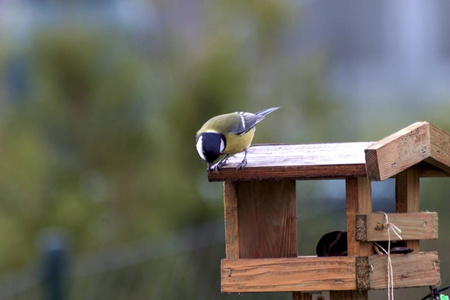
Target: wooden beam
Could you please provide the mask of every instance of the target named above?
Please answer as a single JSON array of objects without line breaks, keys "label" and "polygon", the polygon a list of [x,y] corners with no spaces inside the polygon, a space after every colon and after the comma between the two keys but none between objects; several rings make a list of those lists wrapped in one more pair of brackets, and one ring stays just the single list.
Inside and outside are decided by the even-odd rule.
[{"label": "wooden beam", "polygon": [[[356,241],[356,214],[368,214],[372,213],[371,184],[367,177],[350,177],[346,179],[347,224],[347,240],[348,256],[368,256],[372,254],[372,243]],[[358,291],[354,291],[336,292],[330,292],[330,298],[333,300],[345,299],[360,300],[368,299],[368,295],[367,291]]]},{"label": "wooden beam", "polygon": [[[426,122],[417,122],[369,146],[365,151],[367,174],[370,180],[383,180],[393,176],[407,169],[424,161],[428,163],[422,165],[420,169],[421,176],[450,176],[450,133]],[[423,167],[432,166],[429,171]]]},{"label": "wooden beam", "polygon": [[236,183],[229,181],[224,181],[224,211],[225,233],[225,237],[226,259],[239,259],[239,251],[238,210]]},{"label": "wooden beam", "polygon": [[228,164],[224,168],[218,172],[211,172],[207,175],[210,181],[222,181],[227,180],[240,181],[276,179],[341,179],[350,176],[366,176],[364,153],[364,149],[369,146],[373,142],[360,142],[356,143],[341,143],[319,144],[289,145],[275,145],[271,144],[259,145],[255,145],[249,148],[247,158],[248,163],[246,167],[240,170],[236,170],[237,165],[243,160],[243,153],[237,154],[229,158]]},{"label": "wooden beam", "polygon": [[442,129],[430,124],[430,146],[431,158],[430,163],[438,167],[442,170],[450,177],[450,133]]},{"label": "wooden beam", "polygon": [[408,168],[422,161],[430,156],[430,124],[426,122],[417,122],[369,146],[365,151],[367,174],[370,180],[383,180],[395,175]]},{"label": "wooden beam", "polygon": [[[402,240],[434,240],[438,238],[438,215],[434,212],[424,212],[420,213],[415,213],[387,214],[389,222],[397,226],[402,231],[401,234]],[[361,241],[388,241],[388,236],[387,231],[384,225],[385,218],[383,214],[376,213],[370,214],[357,215],[356,226],[356,240]],[[391,232],[390,237],[392,241],[400,240],[396,235]]]},{"label": "wooden beam", "polygon": [[372,254],[372,243],[361,242],[356,240],[356,216],[359,214],[372,214],[371,184],[366,177],[358,177],[356,178],[347,178],[346,181],[347,214],[347,231],[348,233],[347,238],[348,256],[367,256]]},{"label": "wooden beam", "polygon": [[287,258],[265,259],[254,259],[222,260],[221,268],[222,288],[222,292],[275,292],[298,291],[349,290],[356,290],[355,269],[355,257],[307,257]]},{"label": "wooden beam", "polygon": [[[418,287],[425,286],[439,286],[441,282],[440,277],[439,259],[436,251],[432,251],[430,252],[425,252],[405,254],[395,254],[391,255],[394,280],[394,288]],[[370,281],[370,289],[386,289],[388,281],[387,268],[387,255],[375,255],[369,257],[369,263],[372,267],[369,273]]]},{"label": "wooden beam", "polygon": [[[413,168],[410,168],[396,175],[395,195],[396,199],[396,213],[413,213],[420,212],[420,205],[419,188],[420,180],[419,175],[417,169]],[[406,242],[406,246],[412,249],[416,252],[418,252],[420,247],[420,240],[411,240]]]},{"label": "wooden beam", "polygon": [[248,163],[246,167],[240,170],[235,170],[243,158],[244,153],[239,153],[229,158],[228,163],[221,171],[208,173],[209,181],[239,181],[293,179],[297,180],[308,179],[342,179],[348,177],[367,177],[371,180],[382,180],[392,177],[410,167],[420,165],[419,172],[420,176],[450,176],[450,133],[426,122],[417,122],[377,142],[335,143],[294,145],[284,144],[273,144],[255,145],[249,148],[247,158]]}]

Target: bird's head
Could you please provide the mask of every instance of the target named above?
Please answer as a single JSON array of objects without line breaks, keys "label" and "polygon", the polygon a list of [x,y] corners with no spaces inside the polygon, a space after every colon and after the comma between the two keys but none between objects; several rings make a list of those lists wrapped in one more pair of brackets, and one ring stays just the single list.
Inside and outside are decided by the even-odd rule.
[{"label": "bird's head", "polygon": [[196,140],[196,148],[201,158],[208,164],[208,168],[210,169],[214,161],[221,155],[224,150],[226,146],[226,141],[225,136],[221,134],[216,132],[204,132],[197,135]]}]

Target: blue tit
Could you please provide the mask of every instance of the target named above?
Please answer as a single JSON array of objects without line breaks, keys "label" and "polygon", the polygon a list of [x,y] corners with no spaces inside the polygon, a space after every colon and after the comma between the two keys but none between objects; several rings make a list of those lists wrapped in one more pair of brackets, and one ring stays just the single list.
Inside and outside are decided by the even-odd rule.
[{"label": "blue tit", "polygon": [[[208,171],[214,170],[218,170],[226,164],[226,159],[231,155],[245,151],[244,158],[237,168],[241,170],[247,163],[246,157],[247,155],[247,149],[251,144],[255,131],[255,126],[265,118],[265,116],[280,108],[274,107],[268,109],[262,110],[256,113],[240,112],[230,113],[216,116],[207,121],[196,134],[196,147],[200,157],[208,164]],[[217,162],[217,164],[213,166],[214,161],[222,154],[226,154]]]}]

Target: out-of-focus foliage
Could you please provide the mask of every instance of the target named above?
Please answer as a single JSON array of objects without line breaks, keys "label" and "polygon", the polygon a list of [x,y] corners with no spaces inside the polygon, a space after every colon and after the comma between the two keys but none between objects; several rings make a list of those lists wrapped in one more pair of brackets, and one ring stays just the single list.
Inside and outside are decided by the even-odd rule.
[{"label": "out-of-focus foliage", "polygon": [[[197,43],[183,40],[175,23],[162,24],[159,34],[134,39],[128,31],[70,22],[56,27],[38,26],[26,45],[2,54],[3,96],[0,129],[2,152],[0,159],[1,218],[0,243],[0,271],[22,264],[35,256],[34,239],[43,227],[65,227],[72,237],[75,251],[83,251],[196,224],[221,215],[221,185],[209,185],[206,181],[205,167],[195,151],[194,138],[196,130],[212,115],[237,110],[258,110],[269,106],[291,104],[297,107],[293,110],[287,109],[261,127],[255,141],[284,142],[273,138],[289,127],[289,119],[307,110],[311,116],[327,113],[330,109],[317,109],[313,103],[321,92],[319,73],[323,65],[300,61],[297,57],[285,60],[280,42],[292,19],[288,4],[282,2],[264,1],[256,5],[233,4],[223,1],[207,6],[212,14],[204,12],[205,34],[196,38]],[[310,88],[301,95],[291,92],[287,82],[299,81]],[[287,141],[290,134],[297,134],[290,140],[300,139],[295,128],[282,135]],[[240,22],[248,28],[247,36],[242,36]],[[169,11],[164,3],[158,6],[162,13]],[[294,100],[298,96],[312,100],[301,102]],[[278,93],[283,95],[281,100],[273,96]]]}]

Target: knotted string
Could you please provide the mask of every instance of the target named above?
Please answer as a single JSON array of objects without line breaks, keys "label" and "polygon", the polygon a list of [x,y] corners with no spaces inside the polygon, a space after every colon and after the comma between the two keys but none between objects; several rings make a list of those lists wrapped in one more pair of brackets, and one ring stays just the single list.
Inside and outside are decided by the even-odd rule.
[{"label": "knotted string", "polygon": [[393,271],[391,257],[390,258],[391,238],[390,231],[392,230],[397,237],[401,240],[402,240],[402,238],[400,234],[401,233],[401,229],[400,229],[395,225],[394,224],[389,222],[388,217],[388,215],[384,212],[380,212],[384,214],[383,229],[384,227],[387,231],[388,239],[388,248],[387,252],[383,247],[379,247],[386,253],[388,257],[387,257],[388,287],[388,300],[394,300],[394,284]]}]

